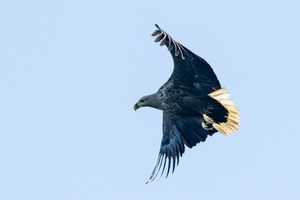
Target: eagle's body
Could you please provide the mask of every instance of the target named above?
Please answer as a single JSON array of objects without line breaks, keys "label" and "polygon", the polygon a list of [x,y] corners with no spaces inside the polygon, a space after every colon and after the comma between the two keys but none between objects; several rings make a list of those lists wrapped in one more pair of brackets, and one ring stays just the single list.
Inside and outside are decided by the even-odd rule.
[{"label": "eagle's body", "polygon": [[230,134],[239,129],[239,110],[235,108],[234,104],[229,98],[229,94],[221,86],[215,74],[209,64],[203,59],[192,52],[176,41],[156,25],[157,29],[152,35],[157,37],[155,41],[167,46],[174,60],[174,69],[172,74],[168,81],[155,93],[141,98],[135,105],[135,109],[146,106],[152,107],[163,111],[163,136],[161,146],[157,163],[149,180],[150,181],[154,180],[163,165],[162,175],[166,166],[168,176],[171,164],[174,172],[176,161],[178,165],[179,157],[185,152],[185,145],[191,148],[198,143],[206,140],[207,136],[212,134],[218,131],[226,135]]}]

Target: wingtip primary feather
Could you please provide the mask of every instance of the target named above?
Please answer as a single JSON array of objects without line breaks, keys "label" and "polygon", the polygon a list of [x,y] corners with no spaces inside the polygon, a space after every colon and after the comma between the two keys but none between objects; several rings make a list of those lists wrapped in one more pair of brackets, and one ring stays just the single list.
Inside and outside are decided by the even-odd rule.
[{"label": "wingtip primary feather", "polygon": [[[166,45],[169,48],[167,49],[171,52],[175,47],[174,54],[176,57],[180,55],[181,59],[185,60],[185,58],[184,54],[185,50],[183,46],[179,43],[174,40],[169,34],[162,29],[156,24],[155,23],[155,27],[158,28],[152,34],[152,36],[156,36],[155,42],[160,42],[160,46]],[[168,44],[167,41],[167,40],[169,40]]]},{"label": "wingtip primary feather", "polygon": [[166,169],[166,174],[165,178],[167,178],[171,171],[172,175],[173,174],[177,165],[179,164],[179,160],[181,156],[181,155],[178,153],[182,151],[179,150],[180,147],[177,148],[178,151],[180,151],[176,153],[176,155],[164,154],[159,154],[159,156],[157,160],[157,162],[146,184],[148,184],[154,181],[159,174],[160,174],[160,178],[163,177],[165,171]]}]

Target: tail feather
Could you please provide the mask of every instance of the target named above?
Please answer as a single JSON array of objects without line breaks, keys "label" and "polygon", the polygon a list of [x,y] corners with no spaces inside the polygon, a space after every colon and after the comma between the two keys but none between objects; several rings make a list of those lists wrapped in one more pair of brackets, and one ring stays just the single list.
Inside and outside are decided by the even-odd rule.
[{"label": "tail feather", "polygon": [[220,89],[215,91],[209,94],[208,96],[215,100],[224,107],[227,111],[228,112],[223,114],[226,118],[225,120],[221,122],[215,119],[214,118],[214,114],[209,116],[205,114],[204,113],[203,118],[206,123],[211,124],[213,128],[217,130],[219,132],[225,135],[229,135],[238,130],[239,130],[240,124],[240,113],[239,109],[236,108],[234,103],[233,101],[229,99],[229,93],[223,88]]}]

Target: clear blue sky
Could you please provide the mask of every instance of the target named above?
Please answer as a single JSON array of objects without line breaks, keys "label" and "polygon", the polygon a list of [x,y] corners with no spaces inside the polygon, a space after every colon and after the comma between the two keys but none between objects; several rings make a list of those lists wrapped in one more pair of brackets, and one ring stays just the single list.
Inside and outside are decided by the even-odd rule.
[{"label": "clear blue sky", "polygon": [[[245,200],[262,199],[273,200],[300,199],[300,163],[299,98],[300,50],[299,1],[240,1],[236,0],[222,1],[139,1],[52,1],[12,1],[0,2],[0,184],[0,200],[40,200],[155,199],[212,199]],[[132,105],[142,96],[154,92],[169,78],[173,65],[171,57],[166,48],[159,47],[150,35],[156,22],[178,41],[208,61],[213,67],[221,82],[230,92],[241,112],[241,131],[228,137],[217,134],[195,148],[187,150],[174,174],[148,185],[144,185],[155,164],[161,140],[162,112],[146,108],[135,112]]]}]

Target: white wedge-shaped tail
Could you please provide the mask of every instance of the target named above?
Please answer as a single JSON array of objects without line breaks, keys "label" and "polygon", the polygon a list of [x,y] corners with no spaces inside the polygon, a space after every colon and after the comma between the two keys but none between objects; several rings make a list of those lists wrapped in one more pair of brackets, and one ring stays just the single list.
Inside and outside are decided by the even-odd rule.
[{"label": "white wedge-shaped tail", "polygon": [[218,123],[214,122],[212,118],[206,115],[204,115],[204,120],[209,123],[219,132],[225,135],[229,135],[238,130],[239,130],[240,124],[240,113],[239,109],[236,108],[234,103],[233,101],[229,99],[229,93],[223,88],[221,88],[209,94],[209,96],[217,101],[221,104],[227,109],[228,113],[227,120],[226,122]]}]

